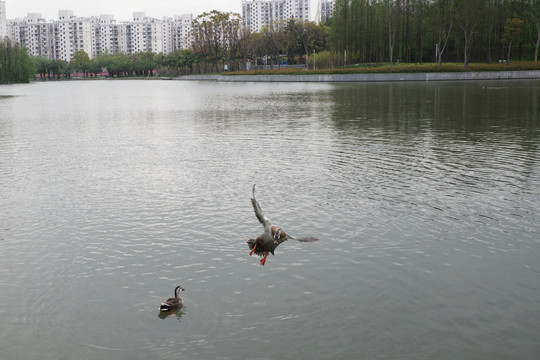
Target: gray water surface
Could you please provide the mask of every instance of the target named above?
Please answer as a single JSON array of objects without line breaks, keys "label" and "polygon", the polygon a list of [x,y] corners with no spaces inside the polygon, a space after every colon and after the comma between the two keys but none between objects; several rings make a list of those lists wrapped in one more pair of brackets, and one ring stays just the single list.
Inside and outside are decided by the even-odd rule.
[{"label": "gray water surface", "polygon": [[[540,81],[336,84],[284,84],[153,81],[71,81],[0,87],[0,359],[511,359],[537,359],[540,348]],[[250,206],[251,187],[256,182],[258,199],[267,216],[294,236],[317,236],[317,243],[285,242],[262,267],[257,256],[250,256],[246,241],[263,231]],[[162,319],[157,307],[179,284],[186,288],[184,310]]]}]

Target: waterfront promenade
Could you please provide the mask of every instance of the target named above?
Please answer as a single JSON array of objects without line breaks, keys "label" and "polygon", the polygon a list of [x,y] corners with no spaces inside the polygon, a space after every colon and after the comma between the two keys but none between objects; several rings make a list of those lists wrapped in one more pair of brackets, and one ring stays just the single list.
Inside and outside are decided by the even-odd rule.
[{"label": "waterfront promenade", "polygon": [[475,72],[451,72],[429,73],[386,73],[354,74],[317,74],[295,75],[189,75],[173,78],[177,80],[217,81],[224,82],[384,82],[407,81],[450,81],[473,80],[506,80],[529,79],[540,79],[540,70],[527,70],[523,71],[497,71]]}]

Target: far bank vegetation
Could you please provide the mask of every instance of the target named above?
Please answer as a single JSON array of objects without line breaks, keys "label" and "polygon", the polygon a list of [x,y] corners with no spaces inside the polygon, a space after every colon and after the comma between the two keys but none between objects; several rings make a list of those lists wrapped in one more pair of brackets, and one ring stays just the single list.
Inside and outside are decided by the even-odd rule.
[{"label": "far bank vegetation", "polygon": [[[307,69],[321,73],[388,72],[472,71],[538,69],[538,56],[540,44],[540,0],[336,0],[334,17],[324,24],[292,19],[286,22],[272,23],[258,33],[252,33],[245,27],[239,14],[213,11],[202,14],[194,19],[193,28],[194,43],[191,49],[181,50],[168,54],[158,54],[147,52],[132,55],[120,54],[102,54],[91,59],[85,52],[77,52],[71,62],[36,57],[28,68],[35,69],[43,80],[75,76],[82,77],[106,76],[111,77],[170,77],[188,74],[235,72],[268,73],[305,73]],[[4,59],[4,65],[0,69],[3,82],[12,81],[13,71],[21,72],[8,67],[13,61]],[[23,49],[13,50],[16,46],[3,42],[1,55],[14,50],[22,60],[26,56]]]}]

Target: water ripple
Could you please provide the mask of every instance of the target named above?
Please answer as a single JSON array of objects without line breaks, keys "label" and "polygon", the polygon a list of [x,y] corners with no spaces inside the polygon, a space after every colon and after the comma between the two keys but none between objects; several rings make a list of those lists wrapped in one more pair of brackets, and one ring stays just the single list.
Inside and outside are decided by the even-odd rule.
[{"label": "water ripple", "polygon": [[[10,358],[175,358],[180,351],[190,358],[253,358],[253,348],[237,345],[256,342],[258,351],[268,357],[396,358],[423,348],[430,354],[450,354],[456,347],[468,352],[485,345],[504,354],[527,338],[527,349],[536,349],[538,282],[540,175],[537,123],[518,120],[530,115],[537,85],[509,82],[512,92],[476,93],[481,109],[487,101],[498,109],[490,111],[490,122],[468,103],[463,104],[463,91],[482,92],[472,84],[359,84],[352,86],[341,84],[227,84],[117,81],[36,84],[12,90],[25,95],[2,99],[0,129],[0,288],[0,346]],[[250,253],[245,241],[262,231],[249,201],[252,183],[258,186],[257,198],[269,218],[295,236],[319,236],[320,241],[308,244],[288,241],[280,245],[264,267]],[[184,313],[163,320],[157,317],[159,303],[170,296],[178,283],[186,288]],[[521,98],[530,100],[517,115],[501,107]],[[286,353],[274,344],[294,341],[295,348]],[[40,107],[42,115],[29,110]]]}]

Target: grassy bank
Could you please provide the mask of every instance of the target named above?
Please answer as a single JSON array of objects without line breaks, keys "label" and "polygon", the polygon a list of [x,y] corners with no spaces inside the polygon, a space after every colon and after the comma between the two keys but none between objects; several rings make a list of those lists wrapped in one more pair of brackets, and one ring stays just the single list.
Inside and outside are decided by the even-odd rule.
[{"label": "grassy bank", "polygon": [[451,63],[442,64],[439,68],[436,63],[422,64],[406,64],[402,63],[394,64],[391,69],[389,64],[365,64],[342,68],[307,70],[295,68],[268,69],[264,70],[240,71],[223,73],[220,75],[302,75],[319,74],[323,75],[328,74],[353,74],[386,73],[423,73],[446,72],[475,72],[498,71],[540,70],[540,62],[516,62],[508,64],[488,64],[474,63],[470,64],[465,68],[463,64]]}]

